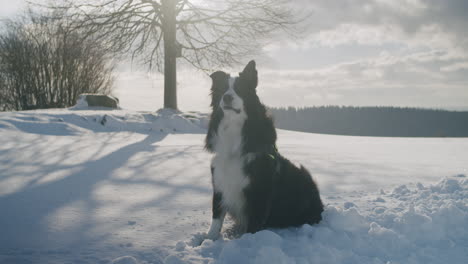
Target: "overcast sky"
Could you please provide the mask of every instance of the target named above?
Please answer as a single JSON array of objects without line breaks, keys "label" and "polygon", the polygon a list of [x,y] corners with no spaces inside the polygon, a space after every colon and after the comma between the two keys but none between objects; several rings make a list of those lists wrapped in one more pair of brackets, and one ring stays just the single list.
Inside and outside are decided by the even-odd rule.
[{"label": "overcast sky", "polygon": [[[362,106],[384,105],[389,106],[431,107],[468,110],[468,14],[468,0],[293,0],[291,4],[310,13],[307,36],[295,42],[284,39],[277,40],[264,48],[268,57],[244,58],[246,63],[251,59],[256,59],[260,76],[258,91],[265,104],[273,106],[351,105]],[[116,94],[124,107],[142,110],[156,110],[162,106],[162,76],[156,74],[151,76],[143,72],[127,67],[118,73]],[[179,73],[179,107],[183,110],[204,110],[208,109],[210,80],[205,74],[183,68]],[[10,16],[18,11],[21,1],[0,0],[0,16]]]}]

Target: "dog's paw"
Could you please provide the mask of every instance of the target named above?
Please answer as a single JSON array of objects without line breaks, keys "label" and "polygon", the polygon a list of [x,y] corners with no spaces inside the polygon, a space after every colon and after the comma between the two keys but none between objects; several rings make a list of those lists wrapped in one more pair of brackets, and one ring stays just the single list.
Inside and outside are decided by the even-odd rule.
[{"label": "dog's paw", "polygon": [[190,241],[186,244],[193,247],[197,247],[201,245],[206,241],[214,241],[219,239],[221,234],[197,233],[195,234],[194,234]]},{"label": "dog's paw", "polygon": [[186,244],[193,247],[197,247],[200,246],[207,237],[207,234],[205,233],[198,233],[194,234],[190,241]]}]

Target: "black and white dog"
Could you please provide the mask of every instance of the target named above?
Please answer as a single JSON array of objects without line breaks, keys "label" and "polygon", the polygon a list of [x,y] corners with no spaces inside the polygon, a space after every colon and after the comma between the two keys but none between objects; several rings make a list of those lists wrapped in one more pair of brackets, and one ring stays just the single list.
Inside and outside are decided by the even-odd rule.
[{"label": "black and white dog", "polygon": [[219,236],[226,213],[230,215],[240,227],[242,232],[254,233],[265,228],[281,228],[306,224],[314,224],[320,221],[323,208],[318,189],[311,176],[304,167],[297,167],[278,153],[275,145],[276,139],[276,133],[272,119],[267,114],[266,108],[260,101],[256,93],[258,80],[255,62],[251,60],[238,77],[231,77],[226,72],[218,71],[210,75],[213,81],[211,91],[212,99],[211,106],[213,110],[206,139],[206,149],[215,154],[211,166],[213,191],[212,212],[212,222],[206,238],[214,240]]}]

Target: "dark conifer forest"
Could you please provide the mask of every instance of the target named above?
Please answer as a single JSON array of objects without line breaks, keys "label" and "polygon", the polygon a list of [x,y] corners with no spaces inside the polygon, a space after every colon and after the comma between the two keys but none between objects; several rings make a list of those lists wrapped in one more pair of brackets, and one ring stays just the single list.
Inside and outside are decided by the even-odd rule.
[{"label": "dark conifer forest", "polygon": [[464,112],[431,109],[384,107],[352,107],[330,106],[321,106],[323,107],[290,108],[269,108],[275,120],[276,127],[283,129],[316,133],[344,135],[367,136],[398,137],[468,137],[468,111]]}]

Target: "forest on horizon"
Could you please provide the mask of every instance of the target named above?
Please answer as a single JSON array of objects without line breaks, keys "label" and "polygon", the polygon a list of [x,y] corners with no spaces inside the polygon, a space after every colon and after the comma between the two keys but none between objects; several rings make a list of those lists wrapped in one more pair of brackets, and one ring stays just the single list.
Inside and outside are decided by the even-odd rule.
[{"label": "forest on horizon", "polygon": [[317,107],[310,107],[296,108],[292,107],[282,108],[269,108],[275,120],[276,128],[305,132],[328,134],[360,136],[401,137],[468,137],[468,111],[452,111],[436,109],[407,108],[395,107],[364,107],[342,106],[321,106]]}]

